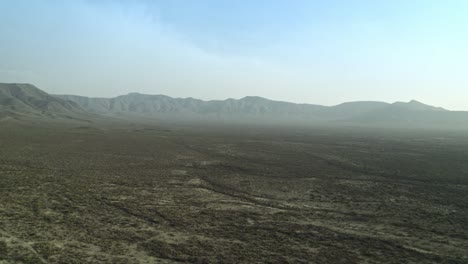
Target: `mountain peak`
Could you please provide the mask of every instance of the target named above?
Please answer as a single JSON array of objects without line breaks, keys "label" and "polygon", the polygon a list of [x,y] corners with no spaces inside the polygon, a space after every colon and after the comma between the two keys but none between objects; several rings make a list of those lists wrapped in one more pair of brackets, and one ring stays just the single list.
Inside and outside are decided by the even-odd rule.
[{"label": "mountain peak", "polygon": [[268,102],[268,99],[258,96],[246,96],[242,98],[239,100],[255,101],[263,101],[267,100]]},{"label": "mountain peak", "polygon": [[429,105],[423,103],[413,99],[407,103],[403,102],[396,102],[392,104],[392,106],[412,111],[447,111],[446,109]]}]

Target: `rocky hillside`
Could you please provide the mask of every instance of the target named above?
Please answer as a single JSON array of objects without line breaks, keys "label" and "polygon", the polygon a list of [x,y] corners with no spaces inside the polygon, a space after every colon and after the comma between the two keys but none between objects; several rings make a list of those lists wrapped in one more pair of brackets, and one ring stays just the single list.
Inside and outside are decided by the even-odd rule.
[{"label": "rocky hillside", "polygon": [[0,83],[0,118],[14,118],[16,119],[30,117],[68,118],[77,118],[88,115],[87,111],[80,107],[77,103],[52,96],[45,92],[30,84]]}]

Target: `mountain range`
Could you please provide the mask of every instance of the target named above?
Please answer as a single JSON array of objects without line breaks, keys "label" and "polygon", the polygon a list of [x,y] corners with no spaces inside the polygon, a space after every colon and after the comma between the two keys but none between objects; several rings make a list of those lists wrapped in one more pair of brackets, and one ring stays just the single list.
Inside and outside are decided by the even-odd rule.
[{"label": "mountain range", "polygon": [[460,111],[449,111],[445,109],[424,104],[417,101],[391,103],[367,101],[345,103],[335,106],[325,106],[310,104],[300,104],[270,100],[262,97],[248,96],[241,99],[233,99],[205,101],[192,98],[174,98],[163,95],[148,95],[136,93],[132,93],[111,98],[92,98],[74,95],[51,95],[30,84],[12,84],[0,83],[0,118],[43,117],[91,120],[96,116],[108,116],[124,118],[139,117],[155,117],[218,120],[285,122],[297,122],[306,124],[325,123],[373,126],[435,128],[468,128],[468,112]]}]

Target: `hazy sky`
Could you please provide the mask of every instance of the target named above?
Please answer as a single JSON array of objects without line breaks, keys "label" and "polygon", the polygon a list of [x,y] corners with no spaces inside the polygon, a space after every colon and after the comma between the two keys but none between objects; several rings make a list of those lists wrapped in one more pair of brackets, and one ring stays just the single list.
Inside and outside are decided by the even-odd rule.
[{"label": "hazy sky", "polygon": [[331,105],[355,100],[406,101],[413,99],[455,110],[468,110],[468,0],[319,0],[166,0],[162,1],[34,0],[0,0],[0,82],[29,82],[50,93],[108,97],[134,92],[206,99],[239,98],[250,94],[280,100]]}]

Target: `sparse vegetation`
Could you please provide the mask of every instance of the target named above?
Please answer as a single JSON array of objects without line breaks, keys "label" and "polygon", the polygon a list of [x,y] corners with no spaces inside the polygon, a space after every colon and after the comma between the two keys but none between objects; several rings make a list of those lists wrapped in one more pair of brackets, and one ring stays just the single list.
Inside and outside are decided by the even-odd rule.
[{"label": "sparse vegetation", "polygon": [[242,263],[263,262],[303,263],[466,263],[468,211],[466,207],[468,186],[468,142],[466,135],[446,134],[443,138],[436,132],[398,132],[296,128],[245,127],[243,132],[230,127],[208,126],[197,128],[188,123],[145,125],[119,123],[83,126],[68,124],[29,125],[5,122],[0,129],[0,256],[5,261],[31,263],[168,263],[180,262],[203,263]]},{"label": "sparse vegetation", "polygon": [[8,254],[8,247],[6,242],[4,241],[0,241],[0,260],[4,260]]}]

